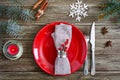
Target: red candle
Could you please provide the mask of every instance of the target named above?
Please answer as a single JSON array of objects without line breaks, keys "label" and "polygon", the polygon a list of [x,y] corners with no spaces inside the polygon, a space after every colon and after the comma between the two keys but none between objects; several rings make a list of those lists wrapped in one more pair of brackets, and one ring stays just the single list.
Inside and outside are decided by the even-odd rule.
[{"label": "red candle", "polygon": [[10,44],[7,49],[8,53],[11,55],[16,55],[17,54],[19,50],[18,46],[14,44]]}]

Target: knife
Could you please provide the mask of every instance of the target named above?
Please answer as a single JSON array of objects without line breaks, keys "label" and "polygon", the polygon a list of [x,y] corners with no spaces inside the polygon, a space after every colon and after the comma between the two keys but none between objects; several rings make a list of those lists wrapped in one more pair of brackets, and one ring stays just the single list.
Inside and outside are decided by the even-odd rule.
[{"label": "knife", "polygon": [[91,68],[91,75],[95,75],[95,22],[93,22],[92,25],[90,35],[90,39],[91,49],[92,55]]}]

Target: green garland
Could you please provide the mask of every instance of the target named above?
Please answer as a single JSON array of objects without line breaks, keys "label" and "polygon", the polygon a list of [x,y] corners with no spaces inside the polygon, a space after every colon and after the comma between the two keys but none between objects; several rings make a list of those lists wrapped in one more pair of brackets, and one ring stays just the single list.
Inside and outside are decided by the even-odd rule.
[{"label": "green garland", "polygon": [[108,19],[112,17],[119,16],[120,16],[119,13],[120,15],[120,0],[108,0],[103,4],[101,5],[102,9],[102,13],[99,15],[99,19]]},{"label": "green garland", "polygon": [[11,36],[18,38],[16,37],[21,37],[22,35],[22,31],[23,31],[20,25],[18,25],[15,21],[11,20],[8,20],[6,28],[6,33],[10,35],[13,35]]},{"label": "green garland", "polygon": [[[34,20],[34,14],[35,14],[32,10],[24,8],[23,7],[22,2],[24,1],[20,0],[7,0],[13,3],[11,4],[15,3],[13,4],[16,4],[16,6],[8,6],[0,5],[0,18],[4,17],[9,19],[7,20],[9,21],[0,21],[0,33],[6,33],[10,35],[12,37],[22,37],[20,36],[19,35],[20,31],[23,32],[22,29],[19,29],[18,31],[18,26],[21,27],[21,26],[17,24],[17,21],[22,20],[20,21],[29,22],[33,20]],[[19,6],[20,5],[22,6]]]},{"label": "green garland", "polygon": [[12,19],[16,21],[17,20],[21,20],[25,22],[29,22],[33,20],[34,20],[34,12],[33,11],[29,9],[25,9],[17,6],[13,6],[9,7],[11,6],[7,7],[3,5],[0,5],[0,17],[4,17],[4,16]]},{"label": "green garland", "polygon": [[21,37],[21,35],[18,35],[23,31],[21,27],[21,26],[16,23],[16,22],[12,20],[7,20],[9,21],[1,21],[0,24],[0,28],[1,26],[0,30],[0,34],[5,34],[6,33],[12,37],[19,38],[17,37]]},{"label": "green garland", "polygon": [[[2,21],[1,19],[0,24],[0,34],[7,34],[12,37],[19,38],[21,38],[23,34],[26,34],[24,33],[23,33],[23,29],[21,27],[17,22],[20,21],[29,22],[35,19],[34,14],[35,14],[32,10],[24,8],[23,6],[24,0],[7,0],[11,3],[15,5],[14,6],[10,6],[0,5],[0,18],[5,18],[9,20],[5,21],[7,20]],[[1,39],[0,41],[0,50],[2,50],[2,45],[3,41]]]}]

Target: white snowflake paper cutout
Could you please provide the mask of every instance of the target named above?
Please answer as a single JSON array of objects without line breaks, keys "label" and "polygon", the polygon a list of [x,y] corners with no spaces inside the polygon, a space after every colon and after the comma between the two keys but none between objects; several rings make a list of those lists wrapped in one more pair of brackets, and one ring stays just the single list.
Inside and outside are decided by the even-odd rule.
[{"label": "white snowflake paper cutout", "polygon": [[89,15],[87,14],[88,6],[89,5],[83,4],[82,5],[82,1],[78,0],[76,1],[78,2],[71,4],[70,5],[70,12],[69,16],[73,17],[72,18],[76,17],[76,20],[80,22],[82,15],[84,18]]}]

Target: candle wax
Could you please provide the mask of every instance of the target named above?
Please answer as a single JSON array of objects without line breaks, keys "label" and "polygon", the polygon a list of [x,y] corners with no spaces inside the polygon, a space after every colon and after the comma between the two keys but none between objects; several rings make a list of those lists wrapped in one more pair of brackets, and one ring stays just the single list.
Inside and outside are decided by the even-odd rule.
[{"label": "candle wax", "polygon": [[14,44],[10,44],[7,49],[9,50],[7,50],[10,55],[16,55],[17,54],[19,50],[18,46]]}]

